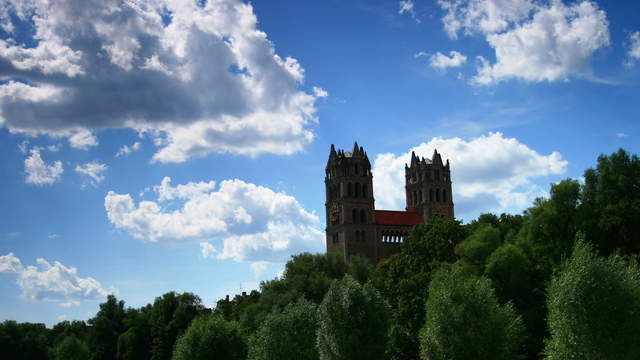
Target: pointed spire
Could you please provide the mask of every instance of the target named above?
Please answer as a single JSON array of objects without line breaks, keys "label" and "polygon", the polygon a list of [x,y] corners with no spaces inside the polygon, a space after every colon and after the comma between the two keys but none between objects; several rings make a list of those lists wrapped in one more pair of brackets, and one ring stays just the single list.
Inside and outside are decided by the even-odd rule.
[{"label": "pointed spire", "polygon": [[417,160],[418,161],[414,151],[412,151],[411,158],[411,162],[410,166],[412,167],[417,164]]},{"label": "pointed spire", "polygon": [[354,147],[352,152],[352,156],[355,157],[360,154],[359,147],[357,141],[354,143]]},{"label": "pointed spire", "polygon": [[443,166],[441,155],[437,152],[437,149],[434,149],[434,151],[432,159],[432,163],[435,165]]},{"label": "pointed spire", "polygon": [[330,153],[329,158],[331,159],[337,157],[337,154],[335,149],[334,144],[331,144]]}]

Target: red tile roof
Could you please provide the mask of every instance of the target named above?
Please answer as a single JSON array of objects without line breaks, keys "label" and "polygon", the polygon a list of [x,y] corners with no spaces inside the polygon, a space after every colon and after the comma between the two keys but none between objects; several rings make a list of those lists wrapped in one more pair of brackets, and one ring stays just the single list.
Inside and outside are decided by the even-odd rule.
[{"label": "red tile roof", "polygon": [[418,213],[414,211],[399,211],[379,210],[375,210],[375,218],[377,224],[386,225],[416,225],[424,223],[423,217]]}]

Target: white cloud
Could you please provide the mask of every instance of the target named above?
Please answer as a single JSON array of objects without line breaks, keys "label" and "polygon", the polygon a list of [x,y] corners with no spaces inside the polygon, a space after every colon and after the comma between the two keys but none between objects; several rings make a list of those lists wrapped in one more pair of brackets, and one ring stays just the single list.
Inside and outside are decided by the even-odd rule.
[{"label": "white cloud", "polygon": [[82,175],[89,177],[91,179],[89,183],[96,187],[98,183],[102,182],[105,178],[103,174],[108,168],[106,164],[100,163],[96,161],[92,161],[75,167],[75,171]]},{"label": "white cloud", "polygon": [[58,234],[54,233],[49,233],[47,236],[47,238],[52,239],[58,238],[59,236]]},{"label": "white cloud", "polygon": [[532,183],[532,179],[564,173],[567,165],[559,153],[555,152],[545,156],[540,154],[513,138],[506,138],[500,133],[490,133],[469,141],[458,138],[434,138],[411,149],[406,153],[397,155],[392,153],[380,154],[375,158],[373,170],[376,205],[382,208],[399,209],[404,208],[405,197],[404,188],[404,165],[410,162],[411,151],[415,151],[416,155],[431,158],[435,148],[445,159],[450,159],[456,217],[475,216],[481,211],[510,212],[520,211],[529,206],[534,198],[545,194],[544,190]]},{"label": "white cloud", "polygon": [[87,150],[91,147],[98,146],[98,140],[90,131],[82,129],[75,132],[69,136],[69,143],[71,147],[76,149],[83,150]]},{"label": "white cloud", "polygon": [[[105,198],[105,207],[109,220],[118,228],[125,230],[134,237],[152,242],[173,242],[200,241],[202,257],[231,258],[240,261],[286,261],[290,254],[306,251],[321,251],[324,237],[317,216],[307,211],[291,196],[236,179],[222,181],[218,187],[214,181],[171,186],[169,177],[165,177],[159,185],[153,188],[158,197],[156,201],[140,201],[137,205],[129,194],[120,194],[110,191]],[[222,241],[221,249],[217,250],[210,242]]]},{"label": "white cloud", "polygon": [[439,5],[446,11],[446,15],[442,19],[444,27],[450,37],[455,39],[461,31],[467,35],[471,35],[477,32],[484,34],[489,34],[499,32],[505,30],[513,23],[528,17],[530,13],[534,8],[533,1],[529,0],[438,0]]},{"label": "white cloud", "polygon": [[201,257],[205,259],[215,257],[213,256],[216,252],[216,248],[214,246],[207,242],[202,242],[200,243],[201,249]]},{"label": "white cloud", "polygon": [[259,261],[255,262],[251,262],[250,267],[254,273],[254,277],[257,279],[267,270],[268,264],[267,262],[263,261]]},{"label": "white cloud", "polygon": [[26,182],[29,183],[39,185],[44,185],[51,184],[59,180],[63,172],[63,167],[61,161],[56,161],[51,165],[46,164],[41,157],[39,149],[31,149],[30,151],[31,155],[25,159],[24,166],[25,164]]},{"label": "white cloud", "polygon": [[467,57],[456,51],[450,51],[449,56],[447,56],[439,52],[429,57],[430,66],[439,70],[443,71],[450,67],[459,67],[465,63],[467,59]]},{"label": "white cloud", "polygon": [[616,136],[621,138],[628,137],[629,135],[625,133],[619,132],[615,134],[617,135]]},{"label": "white cloud", "polygon": [[566,5],[560,0],[542,3],[525,0],[439,0],[440,6],[448,12],[443,18],[445,29],[454,39],[461,30],[465,35],[482,34],[495,52],[495,64],[482,57],[478,57],[479,65],[477,73],[470,82],[477,85],[488,85],[511,79],[519,79],[531,82],[551,82],[565,80],[572,76],[594,79],[588,66],[591,56],[598,50],[609,45],[610,39],[606,13],[598,8],[596,3],[589,1],[582,1]]},{"label": "white cloud", "polygon": [[325,90],[319,87],[314,86],[312,89],[313,89],[314,95],[318,98],[324,98],[328,97],[329,93]]},{"label": "white cloud", "polygon": [[122,146],[118,151],[114,157],[118,157],[130,154],[132,152],[139,150],[141,146],[140,142],[134,142],[131,146],[125,145]]},{"label": "white cloud", "polygon": [[[204,2],[165,0],[101,0],[45,2],[37,1],[7,0],[0,5],[0,24],[8,34],[8,39],[0,40],[0,60],[7,65],[4,74],[7,82],[0,86],[0,125],[15,133],[68,137],[72,147],[86,149],[99,143],[92,133],[107,128],[128,128],[151,136],[159,148],[152,159],[162,162],[179,162],[214,152],[228,152],[251,156],[264,153],[289,154],[299,151],[314,138],[313,128],[317,122],[315,101],[326,95],[326,91],[303,92],[304,70],[295,58],[279,56],[267,35],[257,27],[258,21],[251,5],[240,0],[221,0]],[[13,32],[17,21],[34,24],[31,41],[37,44],[35,48],[24,48]]]},{"label": "white cloud", "polygon": [[633,66],[636,61],[640,60],[640,31],[637,31],[630,34],[628,40],[629,48],[627,54],[628,58],[627,63],[628,66]]},{"label": "white cloud", "polygon": [[409,14],[416,23],[420,23],[421,22],[419,18],[417,18],[414,8],[414,3],[410,0],[403,0],[399,2],[399,9],[398,14],[403,15],[401,14],[405,13]]},{"label": "white cloud", "polygon": [[0,257],[0,273],[7,273],[16,275],[16,281],[22,291],[22,297],[32,301],[53,301],[60,302],[62,307],[78,306],[80,300],[89,299],[93,300],[105,297],[109,294],[98,281],[90,277],[82,278],[77,275],[77,268],[68,267],[56,261],[52,264],[41,258],[36,259],[37,266],[23,266],[20,260],[13,253],[9,253]]}]

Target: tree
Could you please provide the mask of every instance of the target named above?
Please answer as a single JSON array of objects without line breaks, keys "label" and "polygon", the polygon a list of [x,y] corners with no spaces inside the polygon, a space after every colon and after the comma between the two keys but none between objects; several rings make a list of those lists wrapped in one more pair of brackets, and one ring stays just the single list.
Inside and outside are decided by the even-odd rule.
[{"label": "tree", "polygon": [[365,284],[367,282],[372,278],[374,273],[374,269],[371,263],[368,259],[360,255],[350,256],[347,267],[347,273],[350,275],[361,284]]},{"label": "tree", "polygon": [[640,253],[640,192],[640,160],[636,155],[632,155],[622,149],[608,156],[599,155],[596,169],[587,169],[584,174],[585,182],[581,198],[582,227],[587,241],[597,245],[598,249],[604,254],[611,254],[617,249],[621,250],[623,254],[636,254]]},{"label": "tree", "polygon": [[177,338],[186,330],[193,319],[203,311],[203,306],[199,297],[191,293],[186,292],[181,294],[173,292],[169,292],[155,299],[154,303],[149,310],[149,321],[151,328],[151,359],[156,360],[166,360],[170,359]]},{"label": "tree", "polygon": [[463,259],[473,265],[482,270],[487,259],[495,249],[496,249],[501,245],[502,241],[500,230],[489,225],[481,225],[466,239],[455,247],[455,253]]},{"label": "tree", "polygon": [[318,325],[318,319],[316,309],[316,305],[306,300],[302,299],[297,302],[286,306],[282,312],[276,311],[269,315],[259,328],[255,335],[250,338],[248,360],[318,360],[318,351],[316,345],[316,332]]},{"label": "tree", "polygon": [[466,271],[459,265],[454,266],[445,266],[435,274],[429,288],[429,296],[425,306],[427,319],[420,336],[421,345],[420,356],[422,360],[460,360],[473,359],[510,360],[515,358],[524,332],[522,321],[510,304],[500,305],[488,279]]},{"label": "tree", "polygon": [[218,315],[204,315],[194,319],[184,334],[177,340],[173,354],[172,360],[208,360],[213,359],[236,360],[243,360],[246,358],[247,350],[246,340],[242,334],[238,325],[234,322],[230,322]]},{"label": "tree", "polygon": [[375,283],[392,307],[392,316],[387,358],[394,360],[413,360],[418,357],[419,349],[418,333],[425,320],[424,304],[427,298],[429,283],[431,279],[432,271],[444,263],[455,262],[454,246],[467,237],[467,229],[457,220],[436,218],[423,225],[415,227],[402,245],[401,252],[379,263],[374,278]]},{"label": "tree", "polygon": [[93,318],[87,321],[91,325],[89,346],[91,351],[93,360],[113,360],[116,358],[118,337],[125,330],[123,321],[125,316],[124,301],[118,301],[114,295],[109,295],[106,302],[100,304],[100,309]]},{"label": "tree", "polygon": [[588,360],[605,359],[628,360],[640,358],[640,343],[637,338],[640,331],[640,267],[636,261],[627,261],[617,254],[606,258],[597,256],[593,248],[582,241],[578,241],[575,246],[572,257],[563,264],[559,273],[553,278],[549,287],[547,301],[549,310],[548,323],[551,335],[545,349],[549,360],[562,359],[583,359]]},{"label": "tree", "polygon": [[363,286],[347,274],[343,279],[333,283],[319,307],[319,327],[317,333],[317,344],[321,360],[368,360],[383,359],[387,341],[388,323],[388,307],[379,292],[369,282]]},{"label": "tree", "polygon": [[88,348],[86,344],[73,335],[69,335],[52,348],[51,353],[51,358],[54,360],[88,360],[90,357],[90,353]]},{"label": "tree", "polygon": [[36,323],[18,323],[8,320],[0,324],[0,353],[3,358],[14,359],[35,359],[47,359],[47,352],[49,331],[44,324]]}]

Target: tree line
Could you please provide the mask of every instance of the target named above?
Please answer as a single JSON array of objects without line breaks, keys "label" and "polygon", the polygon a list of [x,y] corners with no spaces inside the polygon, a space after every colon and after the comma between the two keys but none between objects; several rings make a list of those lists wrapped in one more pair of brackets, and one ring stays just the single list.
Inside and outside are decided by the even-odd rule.
[{"label": "tree line", "polygon": [[280,278],[262,282],[259,291],[219,300],[213,310],[204,307],[200,298],[192,293],[166,293],[142,308],[125,307],[125,302],[110,295],[89,321],[62,321],[50,329],[41,324],[6,321],[0,324],[0,351],[5,359],[89,359],[96,360],[151,359],[333,360],[346,359],[436,360],[453,359],[640,359],[640,306],[640,160],[622,149],[611,155],[598,157],[596,166],[584,172],[584,181],[567,179],[551,185],[549,198],[538,198],[522,215],[483,214],[466,225],[454,219],[435,220],[414,229],[403,243],[401,252],[372,267],[366,259],[355,256],[347,261],[339,254],[300,254],[292,256]]}]

